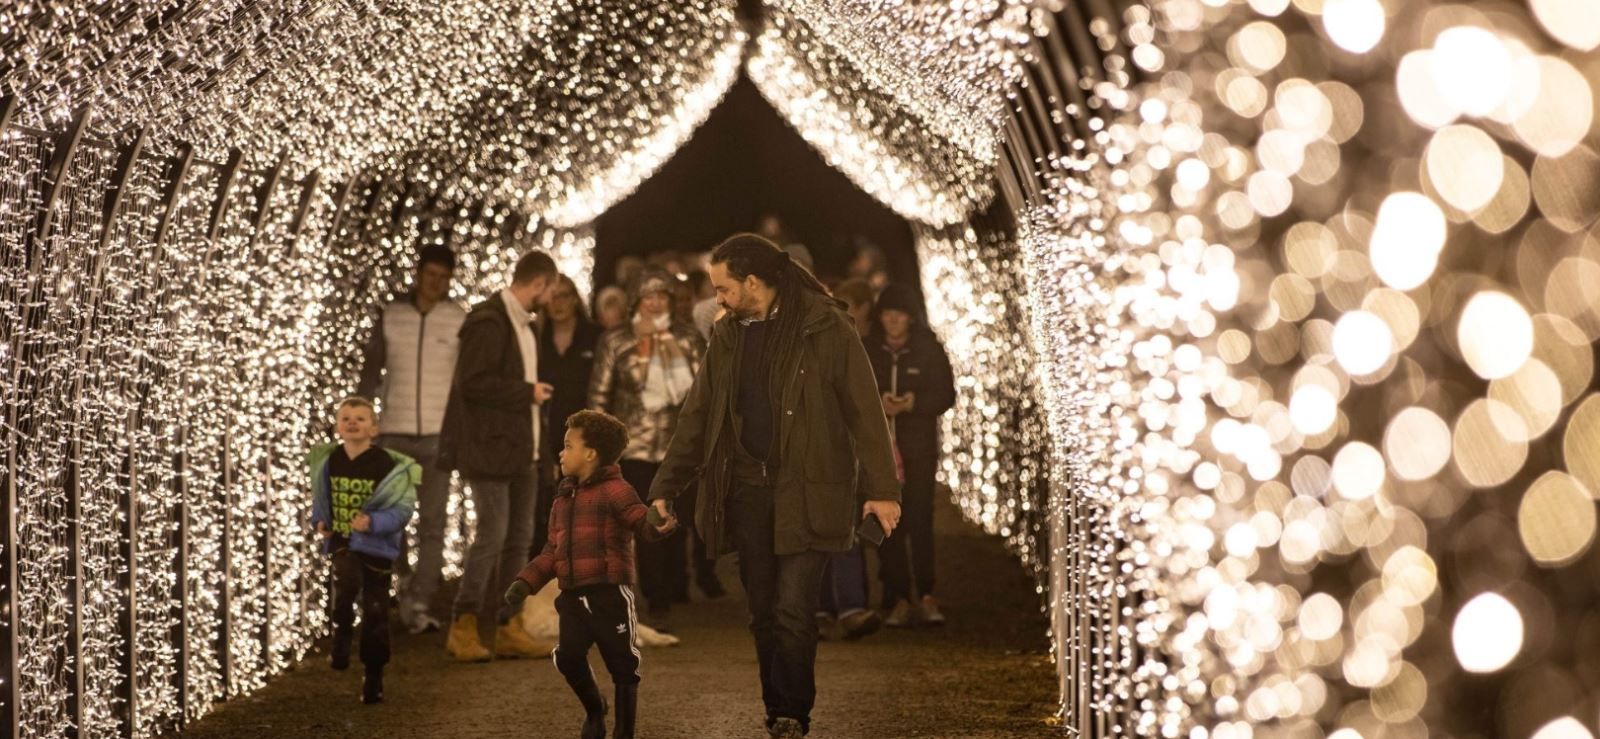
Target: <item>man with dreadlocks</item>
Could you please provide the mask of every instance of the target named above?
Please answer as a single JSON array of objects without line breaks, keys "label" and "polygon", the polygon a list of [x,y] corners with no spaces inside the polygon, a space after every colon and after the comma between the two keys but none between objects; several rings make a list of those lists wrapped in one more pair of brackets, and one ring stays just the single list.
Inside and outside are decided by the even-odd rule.
[{"label": "man with dreadlocks", "polygon": [[665,517],[669,501],[699,478],[701,494],[695,523],[712,557],[736,550],[756,644],[768,733],[774,737],[801,737],[808,731],[815,694],[816,623],[821,578],[829,553],[850,550],[857,525],[866,514],[875,514],[885,531],[892,531],[900,518],[899,495],[887,423],[868,356],[842,305],[812,275],[764,237],[739,233],[718,246],[711,257],[710,276],[726,316],[714,325],[706,357],[684,402],[672,440],[649,493],[652,503]]}]

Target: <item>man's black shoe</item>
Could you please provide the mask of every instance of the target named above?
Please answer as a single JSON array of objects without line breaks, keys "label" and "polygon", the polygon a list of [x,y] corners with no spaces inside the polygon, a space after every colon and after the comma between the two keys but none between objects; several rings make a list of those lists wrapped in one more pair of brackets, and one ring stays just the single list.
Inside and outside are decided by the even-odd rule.
[{"label": "man's black shoe", "polygon": [[671,609],[669,604],[663,603],[651,603],[647,609],[644,620],[645,624],[659,632],[669,634],[673,633],[670,616]]},{"label": "man's black shoe", "polygon": [[777,718],[768,727],[769,735],[774,739],[802,739],[805,734],[802,724],[798,720],[790,718]]},{"label": "man's black shoe", "polygon": [[696,585],[700,589],[707,599],[713,600],[723,598],[726,594],[726,590],[716,575],[709,572],[696,577]]},{"label": "man's black shoe", "polygon": [[369,705],[383,703],[383,672],[382,667],[370,667],[366,668],[362,691],[362,703]]}]

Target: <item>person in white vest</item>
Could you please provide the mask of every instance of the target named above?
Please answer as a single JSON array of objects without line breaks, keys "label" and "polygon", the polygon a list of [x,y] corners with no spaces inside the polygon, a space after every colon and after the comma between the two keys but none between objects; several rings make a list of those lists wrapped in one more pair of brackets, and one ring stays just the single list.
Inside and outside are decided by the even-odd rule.
[{"label": "person in white vest", "polygon": [[401,620],[413,634],[441,629],[441,621],[429,613],[429,605],[440,584],[450,473],[437,465],[440,434],[458,350],[458,334],[467,314],[463,308],[448,299],[455,265],[454,252],[437,244],[421,249],[413,289],[385,306],[366,350],[357,393],[364,397],[381,398],[384,426],[379,445],[414,458],[422,468],[422,482],[418,492],[417,558],[415,568],[408,568],[409,554],[403,549],[396,563],[405,582],[401,595]]}]

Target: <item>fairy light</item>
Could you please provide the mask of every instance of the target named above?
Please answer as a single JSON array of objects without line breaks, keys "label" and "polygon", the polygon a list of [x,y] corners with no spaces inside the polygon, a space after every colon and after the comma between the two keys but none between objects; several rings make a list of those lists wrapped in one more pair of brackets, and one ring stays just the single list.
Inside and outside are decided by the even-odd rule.
[{"label": "fairy light", "polygon": [[942,456],[938,478],[949,486],[965,516],[992,534],[1004,537],[1029,568],[1041,571],[1047,567],[1047,553],[1033,549],[1048,524],[1043,518],[1049,510],[1043,497],[1049,478],[1042,453],[1048,442],[1038,415],[1033,368],[1024,359],[1032,354],[1026,339],[1027,317],[1015,298],[1022,290],[1020,256],[1017,245],[991,228],[965,225],[940,228],[915,227],[923,287],[930,323],[949,355],[957,384],[955,407],[941,419]]},{"label": "fairy light", "polygon": [[768,7],[768,27],[756,38],[755,49],[746,62],[746,71],[758,90],[825,159],[868,193],[910,220],[936,226],[956,223],[992,198],[992,159],[981,159],[942,137],[897,107],[890,94],[859,83],[859,74],[847,58],[833,50],[803,23],[777,7]]},{"label": "fairy light", "polygon": [[[350,389],[378,305],[409,279],[418,245],[444,243],[460,255],[459,300],[489,295],[526,248],[546,248],[574,278],[592,271],[592,219],[649,177],[716,105],[741,68],[802,136],[867,192],[914,222],[932,325],[951,349],[962,397],[945,422],[941,473],[968,517],[1003,537],[1040,579],[1069,719],[1107,734],[1238,737],[1260,732],[1347,737],[1470,733],[1486,709],[1506,735],[1589,736],[1567,705],[1526,712],[1518,695],[1582,695],[1586,609],[1562,596],[1589,586],[1600,419],[1592,343],[1600,334],[1592,56],[1600,31],[1580,0],[1537,0],[1525,8],[1339,0],[1165,0],[1085,22],[1104,59],[1068,81],[1019,52],[1040,16],[1067,4],[954,0],[921,3],[767,2],[766,24],[748,45],[731,3],[398,3],[115,0],[90,8],[47,2],[0,7],[1,91],[19,100],[15,123],[52,132],[92,105],[91,139],[67,164],[48,239],[35,243],[54,143],[13,126],[0,141],[0,436],[16,453],[18,590],[4,624],[18,635],[16,716],[28,735],[111,734],[124,721],[122,656],[134,657],[135,731],[147,736],[258,686],[293,663],[327,627],[322,562],[307,547],[299,454],[324,432],[325,408]],[[1010,233],[973,215],[990,200],[1008,89],[1044,79],[1071,83],[1087,102],[1062,107],[1083,136],[1033,163],[1043,196]],[[165,243],[154,244],[169,162],[181,140],[215,162],[237,147],[246,158],[220,212],[218,168],[204,163],[188,174]],[[150,135],[113,222],[99,222],[117,152],[137,125]],[[457,572],[474,511],[456,485],[448,509],[446,573]],[[123,506],[138,513],[131,594],[123,584]]]}]

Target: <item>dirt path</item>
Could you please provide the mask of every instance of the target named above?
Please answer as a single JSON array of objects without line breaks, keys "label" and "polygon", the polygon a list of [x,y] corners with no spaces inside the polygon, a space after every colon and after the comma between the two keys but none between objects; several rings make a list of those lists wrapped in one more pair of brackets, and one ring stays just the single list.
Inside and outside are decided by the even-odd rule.
[{"label": "dirt path", "polygon": [[[1045,624],[1032,583],[998,542],[958,520],[952,506],[939,514],[941,595],[950,624],[942,629],[886,630],[857,643],[822,643],[817,666],[819,693],[810,737],[1010,737],[1054,734],[1045,721],[1054,709],[1054,671],[1046,650]],[[181,734],[185,738],[341,737],[470,739],[576,736],[582,711],[549,660],[499,661],[484,665],[457,665],[445,658],[442,634],[412,637],[400,632],[386,680],[386,704],[370,707],[359,704],[359,665],[342,674],[328,670],[322,650],[253,695],[224,704]],[[729,597],[677,607],[672,615],[682,646],[645,650],[638,735],[651,738],[764,737],[754,654],[732,558],[725,558],[721,565]],[[590,657],[607,695],[611,689],[596,654]]]}]

